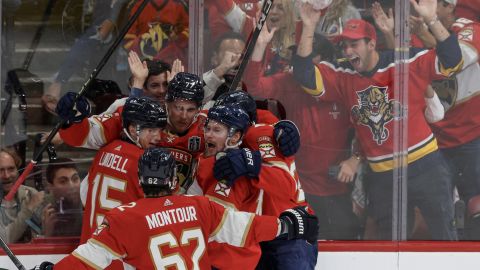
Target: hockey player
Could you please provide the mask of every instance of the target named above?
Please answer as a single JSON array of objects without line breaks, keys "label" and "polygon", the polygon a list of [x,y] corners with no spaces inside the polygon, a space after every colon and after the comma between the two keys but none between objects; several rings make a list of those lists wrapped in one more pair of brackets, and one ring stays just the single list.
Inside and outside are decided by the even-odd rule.
[{"label": "hockey player", "polygon": [[[276,209],[287,205],[294,207],[305,203],[297,203],[297,196],[301,191],[288,170],[267,163],[263,165],[260,151],[254,151],[247,148],[238,148],[242,143],[243,136],[248,133],[247,129],[250,125],[250,120],[246,112],[233,103],[227,106],[221,105],[215,106],[209,110],[205,130],[205,136],[206,146],[204,154],[199,157],[194,183],[187,192],[191,194],[203,194],[227,207],[252,212],[272,215]],[[216,251],[211,253],[220,255],[212,257],[212,264],[218,269],[233,269],[227,266],[228,262],[234,260],[242,260],[242,267],[254,268],[258,261],[260,254],[257,246],[251,246],[246,249],[227,248],[219,244],[212,243],[209,248]],[[311,244],[304,241],[300,243],[289,242],[292,245],[296,245],[295,249],[284,248],[292,252],[299,261],[291,262],[302,269],[313,269],[316,263],[316,244]],[[303,256],[299,253],[307,253],[312,256]],[[284,207],[280,212],[291,207]],[[285,261],[279,264],[288,265]],[[279,239],[278,243],[285,243]]]},{"label": "hockey player", "polygon": [[[245,91],[237,90],[235,91],[225,93],[218,97],[217,101],[215,102],[215,106],[220,105],[228,105],[235,104],[241,107],[248,114],[253,126],[257,124],[260,126],[270,125],[274,125],[274,132],[271,134],[262,134],[256,133],[259,137],[263,135],[269,136],[271,138],[275,138],[276,143],[275,148],[277,145],[284,157],[288,157],[294,155],[298,150],[300,146],[300,134],[297,127],[293,122],[286,120],[281,120],[281,121],[268,110],[257,109],[255,99]],[[243,140],[249,145],[246,147],[252,147],[259,141],[258,138],[251,138],[251,136],[247,136],[247,140]]]},{"label": "hockey player", "polygon": [[[369,210],[377,224],[377,232],[380,239],[392,239],[392,198],[384,194],[392,194],[394,161],[394,137],[391,133],[394,123],[395,109],[399,103],[395,99],[394,78],[393,51],[379,53],[376,49],[376,35],[374,27],[364,20],[351,20],[347,22],[341,35],[336,40],[342,41],[343,52],[349,62],[332,64],[324,62],[315,65],[311,60],[313,32],[321,14],[308,4],[302,4],[300,11],[303,24],[303,30],[297,53],[292,60],[294,68],[293,73],[308,93],[321,100],[339,102],[343,103],[350,114],[360,144],[365,153],[369,168],[365,178],[368,179]],[[405,158],[408,164],[409,213],[416,206],[420,207],[434,240],[456,240],[456,233],[452,225],[453,219],[453,205],[450,187],[451,178],[444,159],[438,151],[437,142],[424,117],[424,91],[433,79],[450,76],[461,69],[463,61],[457,38],[446,30],[437,19],[435,12],[437,5],[437,0],[420,0],[419,3],[411,1],[412,5],[428,26],[438,42],[435,50],[410,50],[409,63],[409,77],[408,120],[410,127],[408,137],[408,154]]]},{"label": "hockey player", "polygon": [[199,114],[204,95],[203,82],[200,77],[194,74],[184,72],[180,72],[175,75],[168,85],[166,99],[166,106],[168,114],[168,124],[167,129],[166,146],[172,145],[186,149],[193,153],[201,153],[203,150],[201,141],[198,141],[197,132],[202,130],[205,117],[205,114]]},{"label": "hockey player", "polygon": [[159,142],[161,138],[161,133],[166,125],[166,114],[164,109],[154,101],[147,98],[129,98],[126,103],[122,112],[123,132],[123,138],[118,140],[113,141],[100,149],[96,155],[88,174],[88,190],[86,200],[81,239],[82,243],[88,239],[95,228],[100,225],[106,212],[122,204],[133,201],[144,196],[139,186],[136,178],[137,166],[137,161],[145,149],[156,146]]},{"label": "hockey player", "polygon": [[[172,80],[168,83],[166,98],[166,105],[168,113],[168,125],[166,130],[166,142],[167,146],[174,145],[178,145],[194,152],[200,152],[203,150],[198,148],[199,142],[189,147],[189,136],[186,134],[195,121],[200,108],[203,97],[203,83],[199,77],[189,73],[181,72],[176,74]],[[60,130],[60,138],[67,144],[71,146],[97,149],[113,139],[119,138],[122,127],[120,115],[116,113],[97,116],[93,116],[83,120],[84,117],[74,122],[76,124],[74,128],[64,129]],[[64,115],[68,115],[75,113],[69,111],[73,104],[76,93],[68,92],[60,101],[58,111]],[[80,97],[74,107],[77,111],[88,115],[86,107],[88,103],[85,98]],[[92,141],[96,137],[95,143],[85,143]],[[174,140],[182,136],[182,139]],[[77,130],[81,130],[80,134]]]},{"label": "hockey player", "polygon": [[215,106],[220,105],[237,104],[246,112],[247,112],[252,123],[270,124],[274,124],[280,120],[268,110],[257,109],[255,99],[254,101],[253,97],[246,92],[241,90],[230,91],[219,96],[214,105]]},{"label": "hockey player", "polygon": [[[247,245],[280,237],[288,239],[304,239],[308,241],[315,237],[317,229],[317,220],[303,207],[288,210],[282,213],[279,218],[268,216],[257,216],[251,213],[231,211],[203,197],[171,195],[177,184],[175,159],[167,149],[156,148],[145,151],[138,163],[139,179],[146,198],[120,206],[108,213],[104,220],[87,243],[80,246],[73,252],[54,266],[46,261],[36,268],[41,270],[54,269],[103,269],[110,264],[113,259],[120,259],[139,269],[164,269],[170,267],[181,269],[211,269],[209,254],[205,249],[208,239],[241,247]],[[124,232],[129,232],[128,237]],[[239,264],[232,261],[231,264]]]},{"label": "hockey player", "polygon": [[[182,72],[178,72],[167,86],[166,105],[168,113],[168,125],[163,132],[161,141],[159,140],[157,146],[162,146],[171,148],[177,160],[179,181],[182,187],[185,180],[189,179],[191,171],[192,162],[196,155],[200,154],[203,149],[203,125],[205,116],[199,113],[203,98],[203,83],[199,77],[193,74]],[[72,127],[60,130],[59,134],[62,140],[67,144],[71,146],[97,149],[110,142],[119,138],[122,128],[122,120],[119,113],[115,113],[96,116],[92,116],[86,119],[79,119]],[[72,106],[73,101],[76,94],[72,93],[67,93],[60,101],[58,106],[63,115],[73,114],[69,110]],[[76,110],[88,115],[85,108],[89,104],[84,98],[80,98],[75,105]]]},{"label": "hockey player", "polygon": [[[167,87],[166,104],[168,115],[168,124],[161,141],[160,146],[171,148],[177,160],[180,186],[188,188],[190,175],[192,166],[192,160],[204,151],[203,130],[206,114],[200,111],[204,93],[202,80],[194,74],[179,72],[174,77]],[[118,137],[121,129],[121,116],[117,113],[110,115],[95,116],[82,120],[70,128],[60,130],[60,136],[65,143],[72,146],[96,149]],[[297,129],[291,129],[283,123],[278,123],[276,133],[281,134],[278,138],[278,142],[281,143],[281,150],[291,155],[298,150],[299,136]],[[256,108],[255,101],[244,92],[239,91],[225,94],[225,98],[220,99],[222,103],[237,103],[248,108],[252,117],[256,119]],[[71,93],[62,98],[58,106],[65,111],[71,107],[74,95]],[[276,122],[275,117],[267,111],[262,111],[260,114],[266,123]],[[86,101],[80,99],[76,105],[77,110],[82,111]],[[67,114],[72,112],[63,112]]]}]

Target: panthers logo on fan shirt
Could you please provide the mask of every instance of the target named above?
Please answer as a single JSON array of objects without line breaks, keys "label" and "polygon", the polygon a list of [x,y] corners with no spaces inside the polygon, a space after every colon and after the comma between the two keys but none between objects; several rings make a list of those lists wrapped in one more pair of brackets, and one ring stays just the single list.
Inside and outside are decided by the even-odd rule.
[{"label": "panthers logo on fan shirt", "polygon": [[357,92],[358,100],[358,105],[354,105],[351,111],[353,117],[357,124],[365,125],[370,128],[374,140],[379,146],[388,139],[389,132],[385,125],[393,119],[393,110],[395,101],[388,98],[388,87],[369,86],[369,87],[361,91]]}]

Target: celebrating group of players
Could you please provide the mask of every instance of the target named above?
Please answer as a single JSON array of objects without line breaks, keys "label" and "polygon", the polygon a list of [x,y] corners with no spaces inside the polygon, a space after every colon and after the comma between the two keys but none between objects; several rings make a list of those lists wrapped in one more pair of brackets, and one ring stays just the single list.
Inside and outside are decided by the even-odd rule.
[{"label": "celebrating group of players", "polygon": [[207,111],[200,111],[204,97],[203,81],[194,74],[179,72],[168,83],[165,99],[159,101],[148,97],[131,97],[115,103],[114,113],[90,116],[90,106],[87,100],[69,92],[59,101],[56,111],[67,122],[58,135],[70,146],[98,149],[87,177],[82,184],[81,193],[85,208],[80,246],[72,253],[54,266],[46,262],[36,268],[43,269],[104,269],[127,269],[132,266],[138,269],[166,269],[173,267],[180,269],[313,269],[316,265],[318,221],[307,205],[295,168],[294,155],[299,146],[299,135],[294,123],[287,121],[280,121],[270,112],[257,109],[254,99],[243,91],[228,92],[219,97],[214,106]]}]

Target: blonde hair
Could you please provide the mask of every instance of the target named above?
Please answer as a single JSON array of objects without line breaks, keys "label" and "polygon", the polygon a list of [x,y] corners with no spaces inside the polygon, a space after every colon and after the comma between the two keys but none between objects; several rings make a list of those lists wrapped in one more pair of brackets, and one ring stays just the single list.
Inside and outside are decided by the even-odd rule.
[{"label": "blonde hair", "polygon": [[277,29],[273,38],[272,39],[272,47],[279,49],[279,54],[282,58],[286,59],[290,59],[292,52],[288,49],[296,44],[295,39],[295,34],[297,19],[295,12],[295,8],[294,4],[292,0],[281,0],[277,2],[279,2],[283,5],[283,9],[285,13],[285,17],[283,19],[285,24],[281,29]]}]

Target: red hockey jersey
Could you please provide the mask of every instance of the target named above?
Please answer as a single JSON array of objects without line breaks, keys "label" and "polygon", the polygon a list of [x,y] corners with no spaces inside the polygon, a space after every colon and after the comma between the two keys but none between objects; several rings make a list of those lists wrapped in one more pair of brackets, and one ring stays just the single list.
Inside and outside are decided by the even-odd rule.
[{"label": "red hockey jersey", "polygon": [[116,139],[119,139],[123,128],[122,127],[121,115],[117,113],[112,114],[94,115],[88,118],[83,119],[80,123],[74,124],[68,128],[59,130],[59,135],[65,144],[75,147],[81,147],[91,149],[98,149],[110,142]]},{"label": "red hockey jersey", "polygon": [[295,157],[284,157],[274,141],[273,133],[274,129],[272,125],[258,124],[247,129],[243,142],[243,146],[251,149],[260,151],[262,158],[262,163],[261,176],[263,176],[258,183],[257,187],[264,190],[262,210],[262,214],[267,215],[272,215],[277,216],[286,209],[295,207],[301,205],[307,205],[304,192],[300,183],[298,174],[296,170]]},{"label": "red hockey jersey", "polygon": [[139,185],[138,174],[138,159],[143,154],[144,150],[130,143],[120,140],[116,140],[100,149],[93,160],[92,165],[88,173],[88,190],[83,219],[82,228],[81,243],[84,243],[101,223],[106,213],[110,210],[118,206],[143,198],[143,191]]},{"label": "red hockey jersey", "polygon": [[[203,195],[211,200],[220,204],[227,208],[233,209],[237,211],[243,211],[260,214],[262,207],[262,200],[263,192],[254,186],[252,180],[242,177],[236,181],[234,185],[230,187],[223,183],[218,181],[214,176],[213,171],[215,160],[214,156],[206,158],[200,154],[194,177],[194,182],[187,192],[194,195]],[[234,270],[253,269],[256,267],[261,255],[261,251],[259,245],[255,244],[241,248],[215,242],[211,242],[208,246],[208,252],[210,255],[212,265],[219,269],[230,269]],[[243,262],[232,265],[232,262],[237,262],[239,261]]]},{"label": "red hockey jersey", "polygon": [[[146,269],[164,269],[168,268],[185,269],[198,269],[211,270],[210,255],[206,250],[207,242],[211,240],[221,243],[226,243],[240,247],[274,239],[278,233],[279,229],[278,218],[266,216],[256,216],[250,213],[231,211],[203,197],[191,196],[165,196],[167,197],[141,199],[113,210],[106,217],[107,223],[99,227],[92,238],[85,244],[80,246],[71,254],[55,265],[55,270],[70,269],[102,269],[110,263],[112,259],[122,259],[139,270]],[[232,261],[230,265],[241,264],[237,261]]]},{"label": "red hockey jersey", "polygon": [[[75,124],[68,128],[60,130],[60,136],[65,143],[71,146],[88,148],[93,149],[97,149],[116,139],[120,139],[122,128],[122,121],[119,112],[113,114],[95,115],[82,120],[80,124]],[[191,176],[193,161],[199,154],[203,152],[205,146],[203,134],[203,128],[206,116],[200,112],[194,120],[187,134],[180,136],[169,132],[165,130],[162,135],[162,140],[159,146],[169,148],[173,153],[177,163],[177,173],[179,180],[181,186],[188,185]],[[118,110],[121,111],[123,107],[119,107]]]}]

